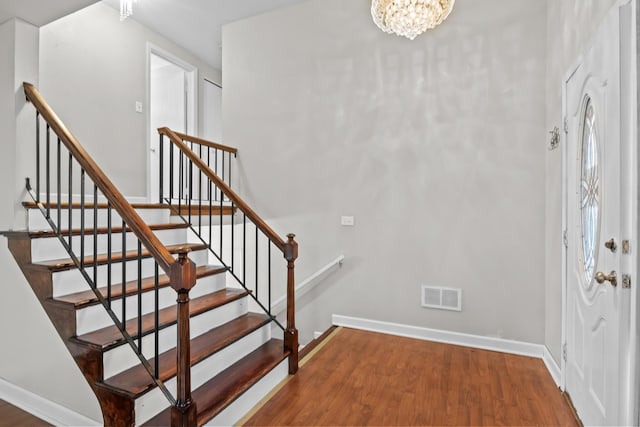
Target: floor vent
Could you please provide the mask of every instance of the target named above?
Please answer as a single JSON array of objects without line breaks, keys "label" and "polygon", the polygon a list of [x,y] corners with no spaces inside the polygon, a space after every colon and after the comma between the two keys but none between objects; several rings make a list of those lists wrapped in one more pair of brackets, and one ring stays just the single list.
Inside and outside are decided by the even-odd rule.
[{"label": "floor vent", "polygon": [[462,300],[461,296],[462,290],[457,288],[435,287],[431,287],[422,285],[422,306],[424,307],[448,310],[457,311],[461,311]]}]

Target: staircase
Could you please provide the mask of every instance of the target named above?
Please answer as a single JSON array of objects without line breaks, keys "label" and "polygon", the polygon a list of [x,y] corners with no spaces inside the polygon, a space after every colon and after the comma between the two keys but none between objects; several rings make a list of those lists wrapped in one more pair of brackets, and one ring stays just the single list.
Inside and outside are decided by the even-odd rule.
[{"label": "staircase", "polygon": [[[34,87],[25,83],[25,94],[37,109],[36,188],[27,179],[27,188],[34,201],[23,202],[28,214],[28,231],[5,231],[10,251],[101,404],[104,425],[200,426],[234,423],[284,377],[297,371],[297,340],[293,304],[293,267],[298,248],[291,234],[287,241],[279,238],[203,159],[184,142],[191,137],[163,129],[161,133],[169,138],[171,153],[178,150],[190,177],[198,170],[198,184],[183,194],[184,174],[180,173],[180,193],[163,198],[162,184],[175,179],[161,176],[161,204],[129,204],[59,120]],[[287,325],[281,326],[271,311],[271,246],[281,250],[286,261]],[[259,234],[268,247],[268,261],[261,261],[258,242]],[[254,249],[248,251],[247,235],[256,241]],[[268,265],[267,282],[259,268]],[[220,197],[215,203],[211,196],[216,192]],[[71,196],[74,188],[79,189],[79,196]],[[263,295],[268,281],[268,299]],[[241,253],[242,263],[233,256]],[[193,202],[196,187],[199,194]]]}]

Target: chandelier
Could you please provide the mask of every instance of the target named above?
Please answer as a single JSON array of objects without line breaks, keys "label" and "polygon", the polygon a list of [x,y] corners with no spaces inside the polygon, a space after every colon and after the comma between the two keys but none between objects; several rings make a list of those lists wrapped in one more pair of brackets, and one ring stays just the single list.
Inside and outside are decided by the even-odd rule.
[{"label": "chandelier", "polygon": [[394,33],[398,35],[406,37],[412,40],[417,36],[429,29],[432,29],[443,22],[452,10],[455,0],[372,0],[371,12],[375,24],[381,29],[387,33]]},{"label": "chandelier", "polygon": [[124,20],[133,14],[133,3],[138,0],[120,0],[120,20],[122,21]]}]

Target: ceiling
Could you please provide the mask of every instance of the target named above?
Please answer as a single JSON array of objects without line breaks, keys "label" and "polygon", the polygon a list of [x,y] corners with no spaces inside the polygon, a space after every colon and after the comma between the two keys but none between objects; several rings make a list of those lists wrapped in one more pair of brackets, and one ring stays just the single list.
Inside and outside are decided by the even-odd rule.
[{"label": "ceiling", "polygon": [[0,24],[13,17],[17,17],[36,26],[42,26],[98,1],[96,0],[0,0]]},{"label": "ceiling", "polygon": [[[216,68],[221,69],[222,28],[224,24],[301,2],[306,0],[137,0],[133,7],[133,14],[131,18],[190,51]],[[119,10],[119,0],[103,0],[107,5]],[[16,3],[24,0],[15,0]]]}]

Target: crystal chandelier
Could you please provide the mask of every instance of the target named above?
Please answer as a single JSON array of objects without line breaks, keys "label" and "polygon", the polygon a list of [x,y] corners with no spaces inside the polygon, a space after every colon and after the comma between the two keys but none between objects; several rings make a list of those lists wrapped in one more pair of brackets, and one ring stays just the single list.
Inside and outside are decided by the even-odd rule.
[{"label": "crystal chandelier", "polygon": [[455,0],[372,0],[371,12],[375,24],[381,29],[387,33],[394,33],[398,35],[406,37],[412,40],[417,36],[429,29],[431,29],[442,23],[447,17],[452,10]]},{"label": "crystal chandelier", "polygon": [[133,3],[138,0],[120,0],[120,20],[122,21],[124,20],[133,14]]}]

